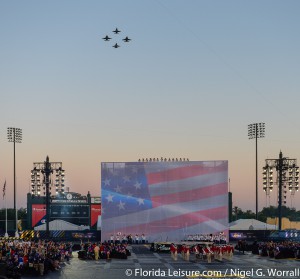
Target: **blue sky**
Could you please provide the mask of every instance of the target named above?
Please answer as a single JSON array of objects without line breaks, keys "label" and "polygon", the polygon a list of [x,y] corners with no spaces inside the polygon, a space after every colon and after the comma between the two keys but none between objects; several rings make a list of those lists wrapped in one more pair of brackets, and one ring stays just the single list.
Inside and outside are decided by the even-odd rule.
[{"label": "blue sky", "polygon": [[[100,195],[100,163],[107,161],[133,161],[148,157],[184,157],[193,160],[228,160],[234,204],[245,209],[254,209],[255,183],[255,142],[247,138],[247,125],[256,122],[266,122],[266,138],[259,140],[259,153],[260,209],[268,203],[262,191],[261,170],[266,158],[277,158],[281,149],[286,157],[300,159],[299,142],[299,67],[300,63],[299,16],[300,1],[159,1],[15,1],[1,0],[0,5],[0,155],[0,184],[7,180],[8,188],[8,201],[12,200],[13,166],[13,145],[6,140],[6,128],[11,127],[23,128],[23,143],[17,145],[17,169],[18,205],[26,206],[25,195],[28,191],[33,162],[42,161],[49,155],[51,161],[62,161],[66,172],[67,185],[73,191],[85,194],[88,190],[94,195]],[[104,42],[101,38],[107,35],[113,37],[112,42]],[[133,39],[127,45],[120,40],[126,36]],[[122,31],[118,36],[111,32],[117,27]],[[294,197],[293,206],[300,201],[299,194]],[[111,46],[118,41],[122,47],[115,49]],[[271,196],[270,202],[275,205],[276,197]]]}]

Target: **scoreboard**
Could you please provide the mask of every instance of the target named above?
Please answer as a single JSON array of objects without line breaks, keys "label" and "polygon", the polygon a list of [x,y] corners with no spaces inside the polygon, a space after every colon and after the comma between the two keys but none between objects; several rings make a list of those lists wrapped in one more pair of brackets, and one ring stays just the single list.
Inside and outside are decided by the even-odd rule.
[{"label": "scoreboard", "polygon": [[57,204],[55,205],[50,205],[50,221],[57,219],[63,220],[74,224],[83,225],[89,225],[90,213],[90,207],[89,205],[79,204],[81,205],[73,204],[67,204],[59,205],[61,204]]},{"label": "scoreboard", "polygon": [[[51,195],[49,212],[50,216],[50,222],[54,220],[61,220],[80,226],[90,226],[91,229],[97,229],[97,224],[98,218],[101,214],[101,197],[91,197],[89,193],[85,196],[78,193],[72,192],[66,192],[66,193],[57,195],[52,197]],[[46,219],[46,210],[45,197],[41,196],[35,196],[28,193],[27,198],[27,213],[28,218],[27,222],[29,230],[35,227],[45,223]]]}]

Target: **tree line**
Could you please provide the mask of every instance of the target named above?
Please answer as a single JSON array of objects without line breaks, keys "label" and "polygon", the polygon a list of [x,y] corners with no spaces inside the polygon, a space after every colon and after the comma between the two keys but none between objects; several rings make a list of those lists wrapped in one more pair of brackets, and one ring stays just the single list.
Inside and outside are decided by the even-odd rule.
[{"label": "tree line", "polygon": [[[4,235],[5,230],[10,231],[14,231],[15,229],[16,224],[15,219],[16,218],[14,209],[12,208],[8,208],[7,211],[7,220],[6,217],[6,209],[2,208],[1,210],[0,208],[0,235]],[[23,208],[21,208],[17,210],[18,223],[18,227],[19,231],[21,231],[25,229],[27,229],[27,209]]]},{"label": "tree line", "polygon": [[[25,208],[21,208],[19,209],[18,210],[18,219],[24,220],[27,219],[27,209]],[[7,216],[7,220],[15,220],[15,212],[13,208],[7,208]],[[1,208],[3,209],[0,209],[0,220],[6,220],[6,210],[5,208]]]},{"label": "tree line", "polygon": [[[268,206],[270,207],[265,207],[260,211],[258,213],[258,220],[264,222],[266,222],[267,218],[269,217],[273,218],[278,217],[279,213],[278,211],[278,207],[272,206]],[[249,210],[244,211],[240,208],[238,207],[234,207],[233,209],[233,213],[232,220],[234,221],[240,219],[256,219],[255,214],[253,211]],[[297,211],[295,208],[291,208],[284,206],[282,206],[282,217],[286,217],[287,218],[291,221],[300,221],[300,210]]]}]

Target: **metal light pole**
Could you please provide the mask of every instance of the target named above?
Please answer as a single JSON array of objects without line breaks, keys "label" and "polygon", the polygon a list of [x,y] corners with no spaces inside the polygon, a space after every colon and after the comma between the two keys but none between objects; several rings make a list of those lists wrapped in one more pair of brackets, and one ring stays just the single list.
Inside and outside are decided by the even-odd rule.
[{"label": "metal light pole", "polygon": [[257,143],[257,139],[259,138],[263,138],[265,135],[265,123],[255,123],[253,124],[249,124],[248,127],[248,135],[249,139],[251,139],[255,138],[256,142],[256,219],[258,219],[258,160]]},{"label": "metal light pole", "polygon": [[20,143],[22,142],[22,129],[18,128],[7,127],[7,133],[8,141],[14,143],[13,145],[14,163],[14,203],[15,221],[16,230],[15,233],[15,237],[17,238],[19,237],[18,228],[18,222],[16,204],[16,169],[15,150],[15,143]]},{"label": "metal light pole", "polygon": [[[31,194],[34,196],[41,196],[41,195],[45,197],[46,211],[46,238],[50,237],[50,227],[49,229],[50,221],[50,209],[51,187],[51,175],[54,171],[56,174],[55,185],[55,189],[56,195],[64,193],[64,171],[62,168],[62,162],[49,162],[49,156],[47,156],[46,161],[42,162],[35,162],[33,170],[31,172]],[[41,191],[40,172],[43,174],[43,180],[42,187],[44,191]]]},{"label": "metal light pole", "polygon": [[[282,203],[286,204],[285,195],[286,191],[285,190],[288,184],[288,189],[293,196],[299,189],[299,168],[297,165],[297,159],[290,159],[286,157],[283,157],[281,150],[279,154],[279,159],[266,159],[266,164],[263,168],[263,188],[267,195],[270,195],[270,193],[273,189],[273,185],[276,183],[278,186],[278,229],[281,230],[282,226]],[[273,167],[277,172],[277,182],[273,181]]]},{"label": "metal light pole", "polygon": [[46,189],[46,236],[49,237],[50,237],[49,231],[50,215],[50,188],[49,190],[50,184],[50,175],[53,171],[51,167],[51,163],[49,162],[49,158],[47,155],[46,160],[44,163],[44,167],[41,172],[44,174],[44,182]]}]

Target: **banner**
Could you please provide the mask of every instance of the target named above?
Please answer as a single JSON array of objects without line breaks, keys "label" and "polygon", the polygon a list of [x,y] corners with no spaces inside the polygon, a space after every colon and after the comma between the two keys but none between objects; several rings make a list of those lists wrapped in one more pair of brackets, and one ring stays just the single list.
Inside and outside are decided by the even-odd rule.
[{"label": "banner", "polygon": [[3,200],[4,200],[6,192],[6,180],[5,180],[3,188]]},{"label": "banner", "polygon": [[96,225],[98,220],[98,216],[102,215],[101,214],[101,205],[92,204],[91,207],[91,227],[95,226]]},{"label": "banner", "polygon": [[32,204],[32,227],[43,224],[45,220],[46,216],[46,209],[45,205],[41,204]]}]

